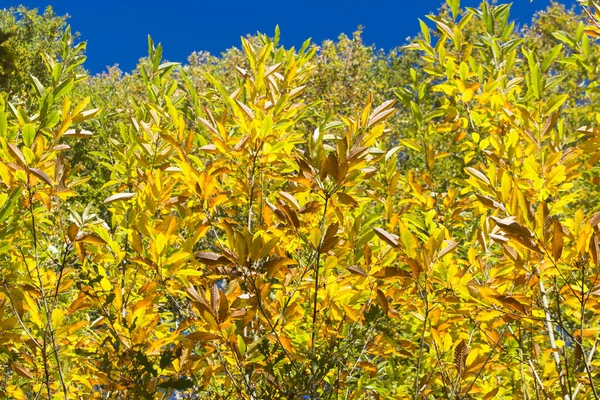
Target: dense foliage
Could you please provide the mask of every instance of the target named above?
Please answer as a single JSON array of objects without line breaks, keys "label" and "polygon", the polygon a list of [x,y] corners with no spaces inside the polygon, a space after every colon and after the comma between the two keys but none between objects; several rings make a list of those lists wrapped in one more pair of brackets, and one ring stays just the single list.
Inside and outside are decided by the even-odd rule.
[{"label": "dense foliage", "polygon": [[510,6],[484,3],[478,8],[461,8],[458,0],[448,0],[438,13],[421,22],[421,31],[405,46],[387,53],[362,43],[360,28],[353,36],[288,50],[279,45],[279,33],[242,38],[241,46],[218,56],[194,52],[185,65],[162,60],[162,47],[148,39],[148,55],[130,75],[113,68],[92,78],[84,75],[85,43],[76,43],[62,16],[19,8],[0,11],[0,246],[0,397],[14,399],[166,399],[187,398],[226,399],[405,399],[598,399],[600,358],[596,352],[600,335],[600,112],[597,95],[600,24],[600,3],[592,0],[569,12],[557,3],[537,14],[530,26],[517,30],[510,19]]}]

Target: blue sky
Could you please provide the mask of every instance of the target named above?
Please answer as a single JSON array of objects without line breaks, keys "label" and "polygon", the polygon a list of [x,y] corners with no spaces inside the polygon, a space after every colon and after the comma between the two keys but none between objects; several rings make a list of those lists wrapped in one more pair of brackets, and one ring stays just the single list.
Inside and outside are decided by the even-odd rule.
[{"label": "blue sky", "polygon": [[[319,43],[325,39],[334,39],[341,33],[351,34],[358,25],[364,25],[364,42],[386,49],[404,44],[405,38],[419,31],[418,18],[436,10],[444,0],[310,0],[296,1],[282,0],[276,1],[204,0],[192,1],[122,0],[84,1],[62,0],[23,0],[15,2],[2,0],[3,7],[22,4],[30,8],[44,8],[50,4],[57,14],[69,14],[72,29],[81,33],[82,39],[88,41],[86,66],[93,74],[105,70],[107,66],[117,64],[125,71],[132,71],[139,58],[147,54],[147,34],[151,34],[154,40],[163,44],[165,58],[171,61],[185,61],[190,52],[204,50],[217,54],[230,47],[239,45],[239,37],[259,31],[271,34],[278,23],[281,29],[282,43],[287,46],[298,46],[308,37]],[[512,16],[519,24],[527,24],[536,10],[543,9],[549,4],[550,0],[514,0]],[[462,0],[461,6],[478,6],[479,0]],[[576,0],[559,0],[572,6]]]}]

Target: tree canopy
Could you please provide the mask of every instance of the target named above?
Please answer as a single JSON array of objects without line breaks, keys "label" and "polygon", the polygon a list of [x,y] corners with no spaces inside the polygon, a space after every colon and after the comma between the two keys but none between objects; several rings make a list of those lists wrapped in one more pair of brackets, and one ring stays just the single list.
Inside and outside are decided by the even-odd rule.
[{"label": "tree canopy", "polygon": [[598,399],[600,320],[600,110],[597,86],[600,27],[600,2],[592,0],[571,11],[555,2],[518,30],[510,17],[510,5],[482,3],[478,8],[461,7],[459,0],[447,0],[437,14],[424,17],[414,37],[387,53],[363,42],[361,31],[316,45],[307,41],[299,48],[283,48],[279,31],[241,38],[241,45],[220,55],[194,52],[184,64],[164,60],[162,46],[148,37],[148,54],[130,74],[113,67],[101,75],[86,76],[84,48],[61,15],[18,7],[0,11],[0,304],[0,397],[11,399],[555,399]]}]

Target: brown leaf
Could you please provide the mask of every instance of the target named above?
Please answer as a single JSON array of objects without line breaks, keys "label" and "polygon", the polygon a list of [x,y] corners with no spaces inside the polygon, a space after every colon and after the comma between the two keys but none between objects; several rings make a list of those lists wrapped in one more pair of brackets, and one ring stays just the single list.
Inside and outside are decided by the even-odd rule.
[{"label": "brown leaf", "polygon": [[91,131],[90,131],[82,129],[69,129],[64,133],[63,137],[80,138],[88,138],[94,135]]},{"label": "brown leaf", "polygon": [[384,102],[373,110],[372,113],[371,118],[376,115],[384,111],[389,109],[395,105],[397,101],[395,99],[393,100],[388,100]]},{"label": "brown leaf", "polygon": [[599,265],[600,267],[600,246],[597,235],[592,235],[589,246],[590,246],[590,252],[592,260],[598,268]]},{"label": "brown leaf", "polygon": [[361,158],[369,149],[369,147],[363,146],[359,147],[353,147],[352,150],[349,155],[347,161],[352,164],[356,160]]},{"label": "brown leaf", "polygon": [[200,151],[204,151],[210,153],[219,153],[218,149],[217,149],[216,145],[212,144],[208,144],[199,148]]},{"label": "brown leaf", "polygon": [[522,226],[517,222],[515,221],[515,217],[509,217],[501,219],[496,217],[491,217],[495,222],[498,226],[505,230],[507,233],[520,235],[521,236],[531,237],[533,236],[530,231],[526,228]]},{"label": "brown leaf", "polygon": [[195,253],[195,258],[199,261],[209,266],[224,265],[230,264],[230,260],[224,256],[216,253],[205,251]]},{"label": "brown leaf", "polygon": [[23,168],[28,169],[28,166],[23,154],[22,153],[17,147],[10,143],[7,143],[8,150],[12,157],[16,159]]},{"label": "brown leaf", "polygon": [[326,253],[333,249],[338,243],[340,238],[336,236],[328,238],[326,236],[325,239],[322,243],[319,249],[319,253],[322,254]]},{"label": "brown leaf", "polygon": [[592,227],[595,228],[600,222],[600,212],[594,214],[591,218],[589,222]]},{"label": "brown leaf", "polygon": [[561,258],[563,247],[563,229],[558,219],[554,217],[553,222],[553,231],[552,250],[552,254],[555,261]]},{"label": "brown leaf", "polygon": [[406,261],[412,272],[414,277],[419,278],[421,271],[422,273],[422,268],[418,261],[412,258],[408,258]]},{"label": "brown leaf", "polygon": [[234,319],[243,319],[247,314],[247,313],[246,309],[235,309],[237,310],[232,310],[231,314],[231,318]]},{"label": "brown leaf", "polygon": [[374,274],[372,276],[376,278],[402,277],[405,278],[412,278],[412,276],[409,272],[404,270],[397,267],[385,267],[378,271]]},{"label": "brown leaf", "polygon": [[194,301],[194,305],[201,311],[205,311],[211,314],[213,313],[212,309],[209,305],[205,298],[191,285],[186,289],[186,291]]},{"label": "brown leaf", "polygon": [[338,199],[342,204],[349,205],[355,207],[359,205],[357,201],[354,198],[347,194],[342,192],[337,192]]},{"label": "brown leaf", "polygon": [[242,276],[241,272],[234,268],[228,267],[224,267],[220,266],[222,267],[217,267],[211,270],[209,274],[210,275],[218,275],[223,276],[234,277],[233,278]]},{"label": "brown leaf", "polygon": [[505,209],[504,205],[487,196],[479,195],[481,194],[476,194],[476,196],[481,203],[485,206],[489,208],[496,209],[503,211],[505,211]]},{"label": "brown leaf", "polygon": [[540,248],[537,243],[536,243],[530,238],[517,236],[515,235],[511,235],[512,238],[519,243],[525,247],[529,249],[538,253],[543,254],[543,252]]},{"label": "brown leaf", "polygon": [[76,242],[93,244],[96,245],[105,245],[106,241],[96,234],[94,233],[85,233],[79,232],[79,233],[75,238]]},{"label": "brown leaf", "polygon": [[69,225],[68,230],[68,236],[70,241],[73,242],[74,242],[77,235],[79,231],[79,227],[73,222]]},{"label": "brown leaf", "polygon": [[54,146],[51,150],[56,152],[69,150],[72,148],[68,145],[64,144],[61,144]]},{"label": "brown leaf", "polygon": [[198,331],[197,332],[193,332],[187,335],[186,338],[193,341],[198,341],[202,342],[211,341],[219,339],[219,336],[208,332],[204,332]]},{"label": "brown leaf", "polygon": [[337,181],[338,177],[338,161],[336,156],[332,151],[327,157],[327,171],[330,176],[336,181]]},{"label": "brown leaf", "polygon": [[497,295],[499,296],[494,296],[495,299],[501,303],[504,307],[513,309],[514,310],[524,315],[527,315],[527,307],[512,297],[507,295]]},{"label": "brown leaf", "polygon": [[354,274],[356,274],[361,275],[366,277],[367,275],[366,271],[364,271],[361,267],[354,265],[347,267],[347,270]]},{"label": "brown leaf", "polygon": [[12,370],[18,375],[22,377],[30,379],[34,379],[34,377],[32,373],[22,364],[21,363],[11,362],[10,365]]},{"label": "brown leaf", "polygon": [[237,104],[242,110],[250,120],[254,119],[254,114],[250,107],[237,100],[234,101],[237,103]]},{"label": "brown leaf", "polygon": [[284,213],[287,217],[287,219],[291,224],[293,226],[297,229],[300,227],[300,221],[296,212],[290,207],[286,204],[280,201],[278,201],[278,205],[282,210],[283,208]]},{"label": "brown leaf", "polygon": [[494,398],[497,394],[499,390],[499,389],[497,386],[496,388],[487,393],[486,394],[483,399],[484,400],[490,400]]},{"label": "brown leaf", "polygon": [[437,258],[440,259],[454,250],[458,247],[459,243],[455,241],[451,240],[447,240],[443,241],[448,245],[445,247],[438,253]]},{"label": "brown leaf", "polygon": [[289,193],[284,191],[280,191],[279,194],[282,197],[290,203],[297,209],[295,210],[300,210],[300,206],[297,200],[293,195]]},{"label": "brown leaf", "polygon": [[548,117],[547,118],[545,122],[544,126],[542,130],[542,137],[546,136],[554,127],[556,125],[560,113],[558,112],[554,112],[553,114]]},{"label": "brown leaf", "polygon": [[535,136],[529,129],[525,129],[524,132],[526,135],[526,136],[530,141],[532,143],[539,147],[539,143],[537,138]]},{"label": "brown leaf", "polygon": [[221,295],[220,297],[218,311],[218,318],[220,322],[225,322],[227,318],[229,311],[229,303],[226,295]]},{"label": "brown leaf", "polygon": [[466,369],[466,361],[469,350],[463,339],[461,340],[456,347],[454,353],[454,363],[457,369],[458,375],[462,377]]},{"label": "brown leaf", "polygon": [[386,110],[376,113],[378,114],[373,113],[370,118],[367,125],[368,128],[372,127],[385,120],[395,113],[396,109],[395,108],[391,108]]},{"label": "brown leaf", "polygon": [[325,253],[332,249],[337,243],[339,239],[336,235],[339,229],[339,223],[333,223],[328,227],[320,245],[319,250],[321,254]]},{"label": "brown leaf", "polygon": [[36,168],[30,168],[31,173],[37,177],[42,180],[48,185],[53,188],[54,184],[48,175],[41,170]]},{"label": "brown leaf", "polygon": [[379,238],[389,244],[393,247],[397,248],[399,246],[399,242],[398,241],[399,237],[397,235],[389,233],[386,231],[382,229],[377,227],[373,227],[373,229]]},{"label": "brown leaf", "polygon": [[301,214],[308,214],[313,213],[321,209],[321,204],[317,201],[311,201],[307,203],[299,210],[300,215]]},{"label": "brown leaf", "polygon": [[509,217],[502,219],[495,217],[491,217],[499,227],[525,247],[537,252],[541,252],[538,245],[532,240],[533,236],[530,230],[524,227],[515,221],[514,217]]},{"label": "brown leaf", "polygon": [[509,241],[509,239],[501,235],[491,234],[489,234],[489,237],[495,241],[499,243],[505,243]]},{"label": "brown leaf", "polygon": [[212,283],[210,290],[211,299],[210,297],[211,307],[212,309],[215,314],[219,313],[218,312],[219,305],[220,295],[218,287],[216,283]]},{"label": "brown leaf", "polygon": [[242,148],[246,142],[250,139],[250,135],[245,135],[234,147],[233,149],[237,151],[238,150]]},{"label": "brown leaf", "polygon": [[377,297],[376,299],[379,306],[381,307],[385,314],[387,314],[389,310],[389,304],[387,298],[383,292],[379,289],[376,290]]}]

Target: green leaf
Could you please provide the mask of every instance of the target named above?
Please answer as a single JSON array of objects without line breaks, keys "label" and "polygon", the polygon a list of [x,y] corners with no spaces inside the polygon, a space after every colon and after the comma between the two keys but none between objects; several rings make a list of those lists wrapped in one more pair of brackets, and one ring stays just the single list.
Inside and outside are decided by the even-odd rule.
[{"label": "green leaf", "polygon": [[150,35],[148,35],[148,55],[150,60],[153,60],[154,58],[154,43]]},{"label": "green leaf", "polygon": [[558,44],[560,45],[555,46],[546,56],[543,61],[542,64],[541,68],[542,72],[546,72],[552,64],[556,59],[561,51],[563,47],[562,44]]},{"label": "green leaf", "polygon": [[280,37],[280,30],[279,25],[276,25],[275,30],[273,41],[274,48],[275,47],[277,47],[279,43]]},{"label": "green leaf", "polygon": [[22,136],[24,144],[28,147],[31,147],[35,138],[36,134],[36,130],[34,125],[30,123],[23,125],[22,132]]},{"label": "green leaf", "polygon": [[55,110],[51,110],[48,114],[47,116],[40,127],[40,129],[51,128],[55,126],[59,121],[60,117],[59,113]]},{"label": "green leaf", "polygon": [[7,117],[5,112],[4,111],[0,111],[0,137],[6,137],[7,135]]},{"label": "green leaf", "polygon": [[425,22],[420,19],[419,18],[420,28],[421,26],[421,31],[424,37],[427,42],[431,42],[431,38],[430,31],[428,27],[425,23]]},{"label": "green leaf", "polygon": [[154,56],[152,60],[153,62],[153,69],[154,71],[158,71],[159,67],[159,64],[162,58],[162,45],[159,43],[155,50]]},{"label": "green leaf", "polygon": [[400,227],[400,236],[406,255],[410,258],[415,258],[417,254],[417,243],[416,239],[409,229]]},{"label": "green leaf", "polygon": [[73,79],[69,78],[58,85],[54,92],[54,99],[58,99],[63,95],[71,91],[73,87]]},{"label": "green leaf", "polygon": [[446,0],[446,2],[450,8],[452,12],[453,18],[456,19],[460,10],[460,0]]},{"label": "green leaf", "polygon": [[558,31],[556,32],[552,32],[552,35],[557,39],[562,42],[566,44],[571,48],[575,48],[576,47],[576,43],[575,42],[567,32],[562,31]]},{"label": "green leaf", "polygon": [[550,115],[560,108],[565,102],[568,98],[569,96],[568,94],[564,94],[554,98],[553,99],[548,105],[548,109],[545,111],[545,115]]},{"label": "green leaf", "polygon": [[4,203],[0,209],[0,223],[4,223],[8,217],[11,213],[21,193],[21,187],[20,184],[17,188],[13,189]]},{"label": "green leaf", "polygon": [[43,85],[41,83],[35,76],[31,75],[30,75],[38,96],[40,97],[43,95],[44,91],[45,90]]},{"label": "green leaf", "polygon": [[267,135],[272,131],[273,123],[272,117],[268,114],[263,120],[261,126],[261,128],[263,136]]},{"label": "green leaf", "polygon": [[528,61],[529,71],[529,79],[530,86],[536,99],[539,100],[541,97],[543,87],[542,82],[542,77],[541,73],[540,68],[535,57],[534,53],[531,51],[524,50],[524,53]]},{"label": "green leaf", "polygon": [[176,62],[166,62],[158,66],[158,67],[157,71],[161,71],[168,68],[171,69],[176,66],[180,65],[180,63]]}]

